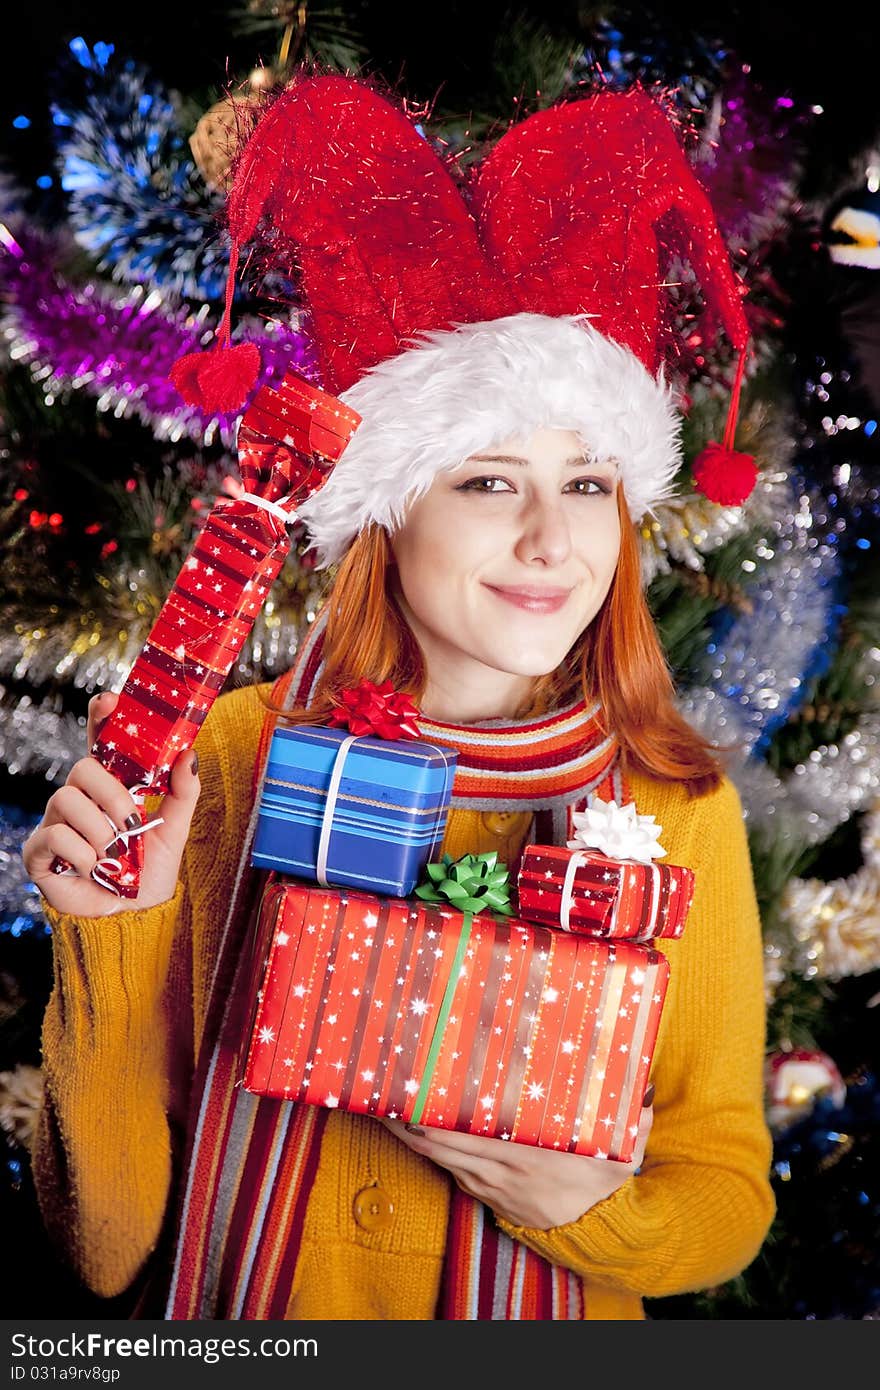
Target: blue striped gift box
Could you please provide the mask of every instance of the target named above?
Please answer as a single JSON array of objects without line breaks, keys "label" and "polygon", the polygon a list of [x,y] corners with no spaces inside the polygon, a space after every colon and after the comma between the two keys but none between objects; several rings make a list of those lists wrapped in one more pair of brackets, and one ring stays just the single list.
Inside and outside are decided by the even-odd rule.
[{"label": "blue striped gift box", "polygon": [[[393,741],[367,736],[358,738],[347,751],[332,816],[325,877],[329,886],[349,886],[394,896],[408,896],[419,882],[425,865],[438,856],[445,829],[457,756],[456,749],[417,741]],[[332,772],[343,741],[350,737],[347,730],[327,727],[278,727],[271,740],[252,856],[254,867],[273,869],[283,875],[316,881],[318,850]]]}]

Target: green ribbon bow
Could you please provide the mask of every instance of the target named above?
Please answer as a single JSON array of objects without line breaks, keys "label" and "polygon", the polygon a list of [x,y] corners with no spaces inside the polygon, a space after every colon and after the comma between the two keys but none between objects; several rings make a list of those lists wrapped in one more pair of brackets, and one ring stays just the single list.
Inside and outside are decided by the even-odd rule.
[{"label": "green ribbon bow", "polygon": [[468,853],[455,860],[445,853],[441,861],[426,865],[428,881],[415,889],[416,896],[431,903],[445,901],[462,913],[478,913],[487,908],[494,912],[509,915],[513,912],[510,899],[508,870],[503,864],[499,864],[497,852],[493,851],[476,855]]}]

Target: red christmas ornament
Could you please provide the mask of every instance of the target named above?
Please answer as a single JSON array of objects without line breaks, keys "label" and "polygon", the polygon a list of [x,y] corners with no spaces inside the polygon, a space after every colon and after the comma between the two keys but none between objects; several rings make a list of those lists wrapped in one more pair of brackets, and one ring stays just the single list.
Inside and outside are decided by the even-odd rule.
[{"label": "red christmas ornament", "polygon": [[765,1097],[768,1122],[774,1133],[779,1133],[808,1114],[820,1098],[828,1098],[837,1109],[845,1103],[847,1090],[845,1081],[833,1059],[823,1051],[808,1049],[794,1049],[770,1054],[765,1063]]},{"label": "red christmas ornament", "polygon": [[417,740],[421,736],[416,721],[420,711],[407,694],[395,691],[390,680],[379,684],[364,679],[356,688],[340,692],[341,707],[334,710],[329,719],[330,726],[346,727],[357,736],[373,736],[390,740],[410,739]]}]

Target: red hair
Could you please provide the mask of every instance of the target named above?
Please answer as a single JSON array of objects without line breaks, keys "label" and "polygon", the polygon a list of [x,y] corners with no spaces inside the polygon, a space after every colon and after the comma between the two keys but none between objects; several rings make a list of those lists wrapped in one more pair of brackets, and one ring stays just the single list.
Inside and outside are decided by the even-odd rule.
[{"label": "red hair", "polygon": [[[537,680],[527,705],[516,712],[520,718],[564,705],[577,698],[600,701],[606,726],[617,735],[626,767],[664,781],[685,781],[693,795],[705,794],[720,782],[721,768],[715,748],[689,725],[675,708],[675,687],[643,589],[637,533],[628,515],[622,487],[617,490],[621,537],[618,565],[608,594],[595,618],[556,671]],[[386,581],[393,559],[387,533],[372,523],[357,536],[338,566],[328,598],[322,674],[309,707],[282,711],[269,702],[269,709],[299,723],[323,724],[338,703],[338,692],[355,686],[362,680],[387,681],[420,703],[427,682],[423,656]]]}]

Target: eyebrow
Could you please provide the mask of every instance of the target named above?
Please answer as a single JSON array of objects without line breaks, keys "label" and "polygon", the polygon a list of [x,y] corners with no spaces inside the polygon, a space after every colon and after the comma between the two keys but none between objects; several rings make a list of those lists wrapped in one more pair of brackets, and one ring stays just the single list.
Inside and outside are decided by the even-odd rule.
[{"label": "eyebrow", "polygon": [[[477,455],[469,455],[465,463],[487,462],[498,463],[520,466],[528,466],[529,460],[518,456],[494,454],[481,454]],[[584,466],[606,467],[615,468],[613,461],[602,463],[595,463],[588,459],[584,454],[568,458],[563,466],[579,467]]]}]

